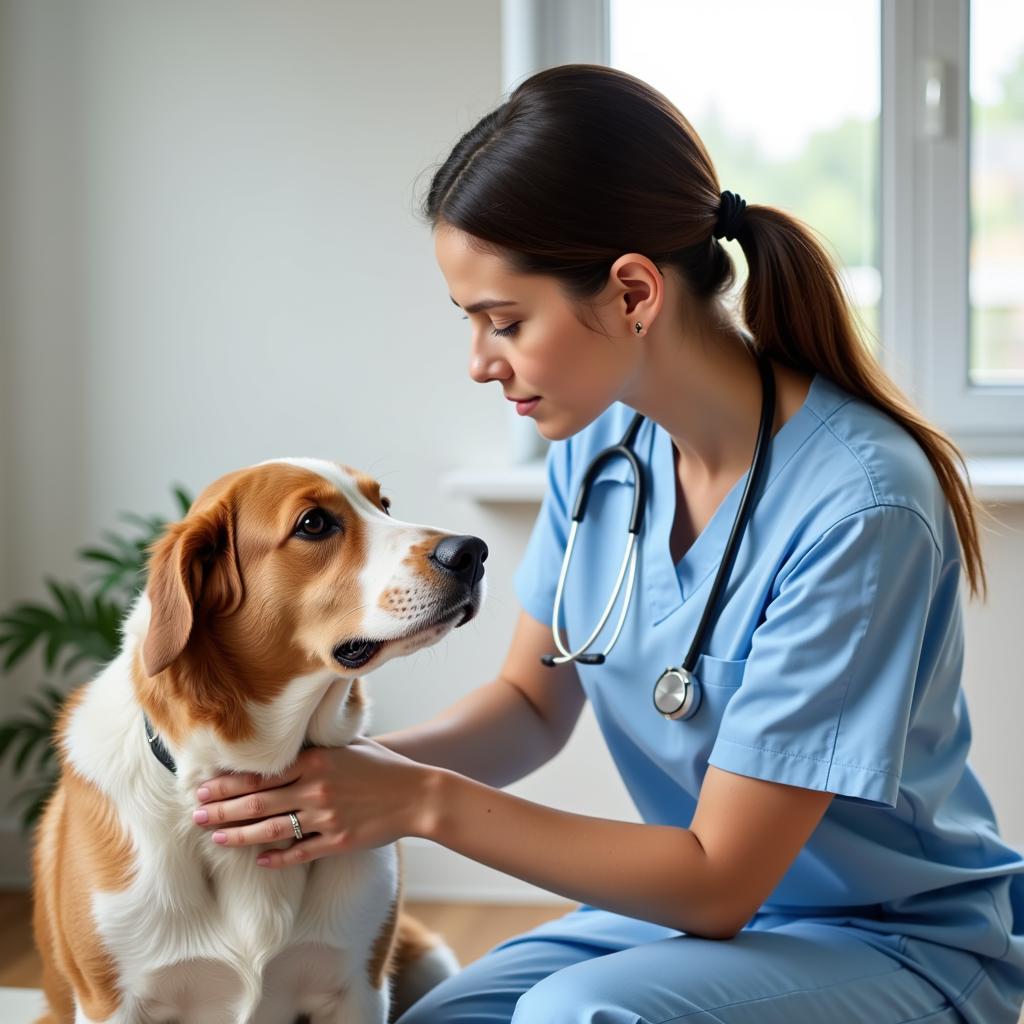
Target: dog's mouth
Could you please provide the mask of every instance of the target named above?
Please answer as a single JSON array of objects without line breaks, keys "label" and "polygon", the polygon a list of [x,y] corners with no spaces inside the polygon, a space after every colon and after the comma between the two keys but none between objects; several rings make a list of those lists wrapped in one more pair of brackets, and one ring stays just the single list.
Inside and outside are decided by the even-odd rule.
[{"label": "dog's mouth", "polygon": [[438,627],[448,625],[457,618],[454,628],[458,628],[469,622],[476,615],[477,607],[474,602],[466,602],[423,626],[412,633],[385,641],[359,638],[339,644],[333,651],[334,658],[346,668],[357,669],[364,666],[389,642],[409,640],[421,633],[427,632]]}]

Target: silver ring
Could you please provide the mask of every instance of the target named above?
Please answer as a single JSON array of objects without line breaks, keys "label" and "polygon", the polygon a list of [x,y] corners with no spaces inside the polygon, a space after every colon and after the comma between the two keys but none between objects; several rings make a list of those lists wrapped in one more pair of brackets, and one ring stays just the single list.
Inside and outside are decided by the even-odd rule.
[{"label": "silver ring", "polygon": [[303,839],[303,833],[298,820],[297,815],[293,812],[288,812],[296,839]]}]

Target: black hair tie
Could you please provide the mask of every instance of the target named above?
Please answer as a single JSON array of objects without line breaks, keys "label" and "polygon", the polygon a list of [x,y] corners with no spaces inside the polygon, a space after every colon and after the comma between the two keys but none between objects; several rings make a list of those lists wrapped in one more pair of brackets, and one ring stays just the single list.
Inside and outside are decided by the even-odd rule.
[{"label": "black hair tie", "polygon": [[733,240],[742,228],[745,220],[744,213],[747,203],[739,194],[724,190],[720,195],[720,203],[717,220],[713,232],[713,237],[719,239],[723,237],[727,240]]}]

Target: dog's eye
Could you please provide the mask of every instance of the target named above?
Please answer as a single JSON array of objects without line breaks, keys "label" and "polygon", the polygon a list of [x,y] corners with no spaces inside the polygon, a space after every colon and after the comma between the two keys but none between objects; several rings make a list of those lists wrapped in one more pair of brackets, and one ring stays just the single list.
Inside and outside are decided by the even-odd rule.
[{"label": "dog's eye", "polygon": [[321,508],[314,508],[304,513],[300,519],[294,535],[311,539],[318,539],[329,535],[337,531],[340,527],[331,515]]},{"label": "dog's eye", "polygon": [[380,500],[384,511],[390,516],[390,508],[392,503],[390,498],[383,496],[381,496]]}]

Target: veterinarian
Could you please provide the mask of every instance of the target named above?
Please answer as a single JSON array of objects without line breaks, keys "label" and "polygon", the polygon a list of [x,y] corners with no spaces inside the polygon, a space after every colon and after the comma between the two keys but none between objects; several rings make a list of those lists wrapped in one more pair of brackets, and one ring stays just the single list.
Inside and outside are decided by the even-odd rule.
[{"label": "veterinarian", "polygon": [[[228,843],[265,842],[271,824],[294,811],[309,837],[267,857],[267,870],[417,834],[581,904],[580,908],[502,943],[432,990],[402,1016],[399,1024],[584,1024],[899,1022],[1014,1024],[1024,993],[1024,859],[1001,839],[987,795],[967,762],[971,733],[964,695],[961,576],[974,597],[985,591],[975,504],[952,441],[917,413],[860,341],[833,264],[807,228],[762,200],[723,191],[701,140],[672,104],[643,81],[604,66],[564,65],[535,74],[461,138],[433,177],[424,206],[451,298],[470,320],[470,377],[500,389],[549,441],[546,495],[514,583],[522,609],[501,674],[429,722],[335,750],[306,750],[289,773],[261,784],[267,819],[240,825],[252,782],[222,777],[208,782],[206,800]],[[643,824],[553,810],[500,789],[550,760],[564,746],[587,700]],[[593,471],[583,521],[574,526],[576,495],[593,458],[628,435],[640,475],[642,526],[628,534],[638,482],[631,459],[619,453]],[[740,244],[750,272],[737,313],[725,301],[734,267],[722,239]],[[610,596],[629,579],[628,614],[607,613]],[[580,655],[602,617],[602,634]],[[732,565],[720,573],[732,537]]]}]

